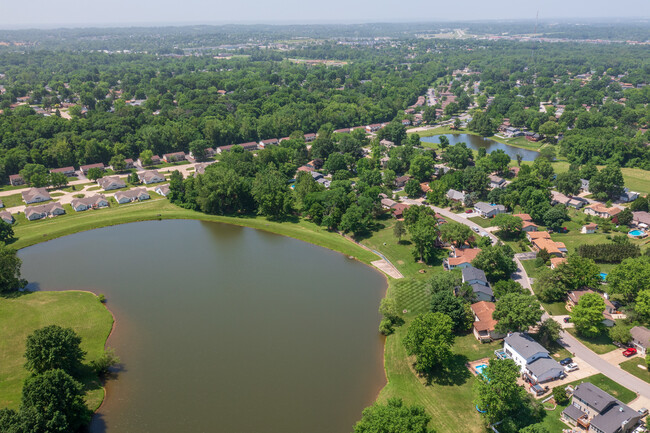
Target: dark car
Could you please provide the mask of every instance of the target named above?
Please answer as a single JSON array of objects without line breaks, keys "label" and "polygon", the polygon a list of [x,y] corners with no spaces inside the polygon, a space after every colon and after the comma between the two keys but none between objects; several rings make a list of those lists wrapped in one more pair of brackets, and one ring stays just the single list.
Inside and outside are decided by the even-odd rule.
[{"label": "dark car", "polygon": [[569,323],[571,319],[570,317],[564,317],[563,319],[564,323]]},{"label": "dark car", "polygon": [[567,365],[573,362],[572,358],[568,357],[560,361],[560,364],[563,366]]}]

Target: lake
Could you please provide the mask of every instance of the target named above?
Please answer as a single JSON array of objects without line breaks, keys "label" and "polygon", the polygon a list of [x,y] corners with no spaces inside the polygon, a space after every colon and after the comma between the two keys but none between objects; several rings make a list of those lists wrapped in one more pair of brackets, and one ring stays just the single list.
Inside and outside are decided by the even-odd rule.
[{"label": "lake", "polygon": [[[484,137],[468,134],[441,134],[448,138],[450,145],[454,145],[461,142],[465,142],[467,147],[477,151],[481,148],[486,149],[487,154],[498,149],[502,150],[513,160],[517,160],[517,154],[521,155],[523,161],[531,161],[535,160],[539,153],[532,150],[524,149],[498,142]],[[440,143],[439,135],[427,137],[422,137],[421,141],[432,143]]]},{"label": "lake", "polygon": [[123,367],[117,378],[107,383],[107,398],[91,425],[91,433],[266,432],[281,433],[349,433],[364,408],[372,403],[385,383],[383,364],[383,341],[377,330],[380,318],[377,310],[386,288],[385,277],[368,267],[339,253],[296,240],[247,228],[199,221],[171,220],[127,224],[75,234],[21,250],[23,276],[34,290],[87,290],[105,294],[117,325],[108,343],[122,359]]}]

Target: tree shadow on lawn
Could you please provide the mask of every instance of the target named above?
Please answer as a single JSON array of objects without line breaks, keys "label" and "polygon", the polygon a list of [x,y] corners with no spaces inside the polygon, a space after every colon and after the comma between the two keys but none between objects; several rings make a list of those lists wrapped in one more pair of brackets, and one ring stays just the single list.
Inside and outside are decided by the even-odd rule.
[{"label": "tree shadow on lawn", "polygon": [[470,361],[465,355],[453,354],[443,368],[436,369],[435,371],[426,372],[422,375],[426,381],[426,385],[430,385],[435,384],[443,386],[459,386],[464,384],[472,375],[466,365]]}]

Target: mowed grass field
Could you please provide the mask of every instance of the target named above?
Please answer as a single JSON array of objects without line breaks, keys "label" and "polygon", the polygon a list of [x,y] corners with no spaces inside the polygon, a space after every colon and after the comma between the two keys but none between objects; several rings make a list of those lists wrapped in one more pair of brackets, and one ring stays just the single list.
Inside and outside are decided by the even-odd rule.
[{"label": "mowed grass field", "polygon": [[[24,355],[26,338],[37,329],[51,325],[57,325],[67,328],[72,328],[82,339],[81,348],[88,353],[84,362],[88,363],[102,355],[105,343],[112,328],[114,318],[94,294],[87,292],[71,291],[69,292],[35,292],[0,298],[0,408],[10,408],[17,409],[20,403],[23,383],[30,373],[24,369],[25,360]],[[87,391],[86,400],[89,408],[94,411],[103,401],[104,392],[95,375],[91,371],[82,378]]]}]

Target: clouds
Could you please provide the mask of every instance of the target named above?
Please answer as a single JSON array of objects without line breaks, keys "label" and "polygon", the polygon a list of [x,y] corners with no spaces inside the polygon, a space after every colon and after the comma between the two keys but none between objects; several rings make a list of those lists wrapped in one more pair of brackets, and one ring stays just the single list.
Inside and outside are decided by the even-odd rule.
[{"label": "clouds", "polygon": [[284,0],[280,1],[266,0],[114,0],[108,1],[86,0],[32,0],[25,2],[2,0],[0,4],[0,28],[31,27],[116,25],[179,24],[197,23],[206,24],[239,23],[294,23],[422,21],[517,19],[534,19],[539,9],[540,19],[560,18],[631,17],[637,18],[650,16],[650,5],[647,0],[618,0],[614,10],[611,1],[601,0],[592,0],[588,2],[571,0],[456,0],[412,0],[408,2],[400,2],[393,0]]}]

